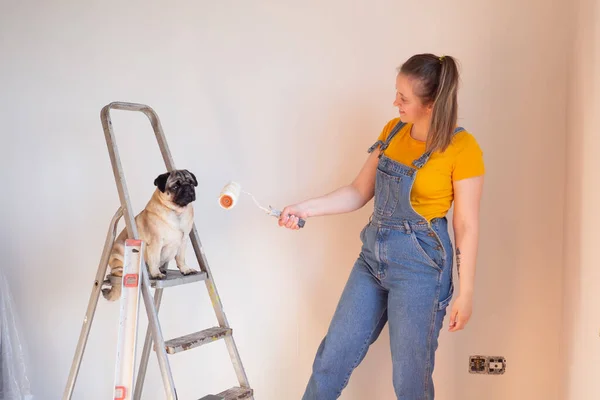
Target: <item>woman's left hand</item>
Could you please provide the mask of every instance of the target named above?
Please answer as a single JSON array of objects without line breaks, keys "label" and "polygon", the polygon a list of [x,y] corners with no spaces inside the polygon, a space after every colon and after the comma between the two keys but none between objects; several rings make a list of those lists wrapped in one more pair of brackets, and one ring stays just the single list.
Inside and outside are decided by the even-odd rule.
[{"label": "woman's left hand", "polygon": [[472,295],[463,294],[459,294],[456,300],[453,304],[451,309],[450,318],[450,324],[449,331],[452,332],[458,331],[464,329],[471,316],[472,312]]}]

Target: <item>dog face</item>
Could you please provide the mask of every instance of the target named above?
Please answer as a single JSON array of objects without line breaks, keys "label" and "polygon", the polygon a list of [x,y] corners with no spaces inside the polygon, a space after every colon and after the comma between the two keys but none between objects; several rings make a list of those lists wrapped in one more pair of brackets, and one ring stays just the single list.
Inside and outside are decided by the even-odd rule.
[{"label": "dog face", "polygon": [[194,174],[185,169],[180,170],[175,170],[160,175],[155,179],[154,184],[167,198],[171,202],[181,207],[184,207],[196,200],[195,187],[197,187],[198,183]]}]

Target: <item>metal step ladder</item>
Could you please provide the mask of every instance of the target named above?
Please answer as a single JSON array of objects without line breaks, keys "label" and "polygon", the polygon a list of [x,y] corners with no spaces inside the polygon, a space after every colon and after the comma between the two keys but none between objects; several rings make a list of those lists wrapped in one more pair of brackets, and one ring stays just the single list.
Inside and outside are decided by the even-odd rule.
[{"label": "metal step ladder", "polygon": [[[167,355],[190,350],[217,340],[225,341],[239,385],[217,394],[210,395],[203,398],[230,400],[245,399],[254,400],[253,391],[250,386],[227,319],[195,225],[190,232],[191,242],[200,267],[200,273],[184,276],[178,270],[168,269],[165,279],[157,280],[151,279],[146,267],[141,268],[140,284],[142,297],[148,317],[148,326],[133,395],[133,399],[137,400],[141,398],[151,347],[156,351],[167,400],[178,400],[170,366]],[[101,119],[119,196],[121,205],[111,220],[102,254],[95,279],[93,283],[88,305],[65,390],[62,399],[67,400],[71,399],[92,324],[96,308],[103,284],[121,284],[121,277],[110,276],[105,280],[110,252],[117,233],[117,224],[124,215],[129,239],[139,239],[138,233],[117,146],[110,116],[110,110],[120,110],[142,112],[149,118],[168,171],[174,170],[175,166],[166,141],[158,115],[151,107],[142,104],[114,102],[105,106],[101,112]],[[210,297],[217,320],[219,325],[198,332],[165,341],[162,334],[158,313],[165,288],[194,283],[204,281]],[[155,289],[153,299],[150,291],[151,287]]]}]

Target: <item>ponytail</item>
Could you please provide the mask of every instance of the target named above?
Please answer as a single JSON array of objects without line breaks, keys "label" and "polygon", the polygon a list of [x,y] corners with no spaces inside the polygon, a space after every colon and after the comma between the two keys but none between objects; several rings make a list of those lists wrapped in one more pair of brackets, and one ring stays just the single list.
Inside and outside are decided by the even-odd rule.
[{"label": "ponytail", "polygon": [[398,72],[414,77],[420,84],[414,88],[423,105],[433,105],[430,129],[427,139],[427,150],[432,152],[445,150],[450,144],[457,124],[458,112],[458,103],[457,98],[459,75],[457,64],[454,58],[450,56],[444,56],[438,57],[432,54],[420,54],[412,57],[401,66]]}]

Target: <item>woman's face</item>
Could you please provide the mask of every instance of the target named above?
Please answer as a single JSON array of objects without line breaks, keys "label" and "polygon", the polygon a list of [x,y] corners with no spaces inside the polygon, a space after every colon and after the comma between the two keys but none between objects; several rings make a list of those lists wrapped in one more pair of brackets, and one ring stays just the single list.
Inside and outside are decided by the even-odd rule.
[{"label": "woman's face", "polygon": [[397,75],[396,82],[396,96],[393,105],[398,108],[401,120],[406,123],[417,123],[431,119],[432,105],[424,105],[419,97],[415,93],[414,86],[420,83],[417,80],[401,73]]}]

